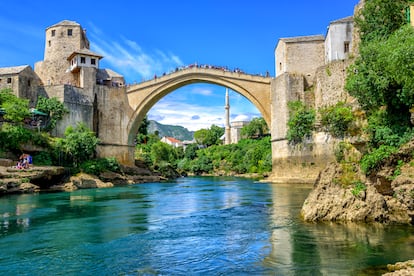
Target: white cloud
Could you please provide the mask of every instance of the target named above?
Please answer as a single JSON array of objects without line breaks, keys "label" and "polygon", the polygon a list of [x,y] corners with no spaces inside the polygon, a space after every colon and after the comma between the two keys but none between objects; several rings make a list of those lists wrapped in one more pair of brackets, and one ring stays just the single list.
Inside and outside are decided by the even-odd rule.
[{"label": "white cloud", "polygon": [[183,64],[180,58],[172,53],[166,53],[160,50],[156,50],[152,52],[143,50],[143,49],[137,42],[122,36],[118,39],[110,39],[98,28],[90,23],[91,28],[91,32],[88,33],[91,39],[91,49],[96,52],[104,56],[102,63],[108,63],[110,68],[124,76],[127,82],[140,81],[151,78],[156,74],[159,75],[170,71],[174,68]]}]

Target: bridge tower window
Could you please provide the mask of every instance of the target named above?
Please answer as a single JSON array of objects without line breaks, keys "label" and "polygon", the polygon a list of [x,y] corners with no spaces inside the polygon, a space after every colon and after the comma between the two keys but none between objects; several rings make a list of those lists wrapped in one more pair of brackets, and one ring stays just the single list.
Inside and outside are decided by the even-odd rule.
[{"label": "bridge tower window", "polygon": [[51,32],[51,36],[54,37],[56,33],[56,30],[52,30]]},{"label": "bridge tower window", "polygon": [[70,36],[72,36],[72,32],[73,30],[72,29],[68,29],[67,31],[67,35]]},{"label": "bridge tower window", "polygon": [[91,63],[92,65],[96,65],[96,59],[95,58],[91,58]]},{"label": "bridge tower window", "polygon": [[85,64],[86,62],[86,58],[85,57],[81,57],[80,59],[80,63]]}]

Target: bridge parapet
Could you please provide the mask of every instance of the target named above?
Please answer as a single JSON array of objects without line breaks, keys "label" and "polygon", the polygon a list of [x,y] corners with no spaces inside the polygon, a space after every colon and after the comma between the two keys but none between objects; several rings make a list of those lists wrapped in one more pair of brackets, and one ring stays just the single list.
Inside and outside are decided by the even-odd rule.
[{"label": "bridge parapet", "polygon": [[147,80],[127,87],[127,93],[135,91],[139,87],[157,85],[161,83],[166,82],[172,79],[180,78],[181,76],[185,76],[192,73],[203,74],[208,75],[212,77],[223,77],[231,79],[236,79],[248,81],[253,82],[266,83],[270,83],[272,78],[268,76],[264,76],[257,74],[249,74],[239,70],[229,70],[224,68],[218,67],[191,66],[176,70],[170,73],[155,77],[150,80]]}]

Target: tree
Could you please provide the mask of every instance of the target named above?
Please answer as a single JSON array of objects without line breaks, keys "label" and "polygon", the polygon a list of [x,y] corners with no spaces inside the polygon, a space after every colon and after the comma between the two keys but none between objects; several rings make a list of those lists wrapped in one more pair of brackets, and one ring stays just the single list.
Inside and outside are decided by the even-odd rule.
[{"label": "tree", "polygon": [[260,117],[261,118],[254,118],[248,125],[244,126],[241,130],[241,135],[246,138],[251,138],[262,137],[266,134],[268,134],[269,130],[264,118]]},{"label": "tree", "polygon": [[147,143],[148,137],[148,130],[149,122],[147,118],[147,116],[145,116],[140,125],[138,131],[137,138],[136,142],[140,144],[143,143]]},{"label": "tree", "polygon": [[308,108],[300,101],[293,101],[288,103],[289,113],[288,127],[287,136],[288,141],[294,143],[298,143],[302,142],[304,138],[310,136],[312,132],[314,126],[315,120],[315,112],[312,108]]},{"label": "tree", "polygon": [[46,128],[49,131],[55,128],[58,121],[62,119],[65,114],[69,111],[64,107],[63,103],[59,101],[56,97],[50,98],[46,98],[42,96],[39,96],[36,107],[38,110],[43,112],[49,114],[49,122]]},{"label": "tree", "polygon": [[30,117],[29,106],[29,100],[17,97],[13,94],[11,89],[4,89],[0,91],[0,107],[5,111],[4,118],[9,121],[15,124],[22,124],[25,118]]},{"label": "tree", "polygon": [[[368,0],[360,15],[356,18],[357,25],[361,30],[360,55],[353,65],[349,68],[345,87],[351,95],[358,99],[359,104],[367,112],[372,145],[376,147],[385,143],[399,144],[410,130],[410,110],[414,105],[414,48],[414,31],[405,21],[404,9],[409,1],[395,0]],[[381,120],[377,119],[380,114]],[[400,142],[397,141],[399,136]]]},{"label": "tree", "polygon": [[219,127],[215,125],[212,125],[210,129],[201,129],[197,131],[194,133],[194,137],[198,144],[209,146],[216,145],[220,144],[220,139],[221,137],[224,133],[224,128]]},{"label": "tree", "polygon": [[370,41],[387,39],[389,35],[401,27],[406,21],[406,17],[405,10],[411,1],[407,0],[368,0],[370,1],[365,1],[364,6],[360,13],[355,18],[356,25],[359,29],[362,44]]},{"label": "tree", "polygon": [[321,117],[321,123],[326,129],[330,133],[335,137],[343,138],[347,133],[353,121],[355,121],[355,117],[352,111],[351,107],[347,106],[344,102],[339,102],[333,106],[326,107],[319,110]]},{"label": "tree", "polygon": [[78,123],[76,127],[70,126],[66,128],[64,135],[65,136],[58,145],[59,149],[63,151],[72,161],[73,165],[76,167],[81,163],[91,158],[94,154],[99,140],[91,130],[83,123]]}]

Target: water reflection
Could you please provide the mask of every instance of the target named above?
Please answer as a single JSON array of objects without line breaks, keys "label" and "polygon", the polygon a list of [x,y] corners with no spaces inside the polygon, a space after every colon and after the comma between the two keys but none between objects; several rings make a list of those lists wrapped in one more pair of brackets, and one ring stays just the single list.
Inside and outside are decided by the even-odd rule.
[{"label": "water reflection", "polygon": [[294,275],[310,274],[315,275],[377,275],[385,270],[386,264],[413,258],[412,248],[414,241],[411,237],[414,233],[413,229],[406,226],[354,223],[305,223],[299,217],[300,209],[308,193],[300,192],[310,188],[303,185],[287,185],[273,184],[272,189],[272,199],[274,203],[271,215],[271,253],[263,260],[264,266],[276,268],[283,274]]},{"label": "water reflection", "polygon": [[68,193],[10,196],[0,197],[0,274],[31,274],[44,275],[85,273],[91,275],[123,275],[150,274],[177,275],[198,274],[227,275],[374,275],[379,275],[379,267],[386,264],[413,258],[412,251],[414,243],[413,227],[356,224],[318,223],[304,223],[299,217],[300,208],[311,189],[310,185],[289,185],[257,183],[247,179],[203,177],[199,178],[185,178],[169,183],[154,183],[104,189],[80,190]]}]

